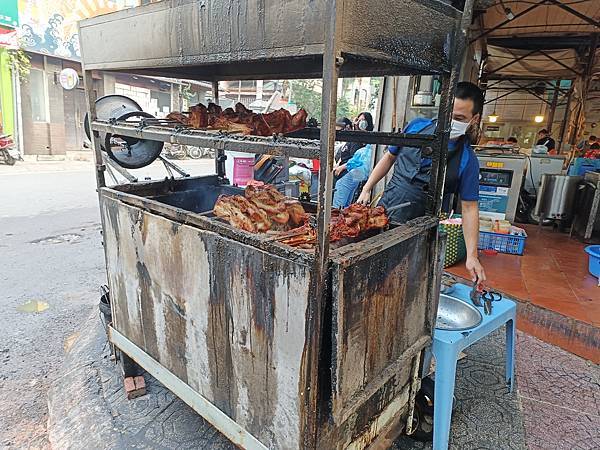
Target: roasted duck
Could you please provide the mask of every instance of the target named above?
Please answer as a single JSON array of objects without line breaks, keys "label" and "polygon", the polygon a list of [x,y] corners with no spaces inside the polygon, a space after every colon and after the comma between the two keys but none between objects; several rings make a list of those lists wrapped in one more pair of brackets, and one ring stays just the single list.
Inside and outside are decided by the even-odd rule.
[{"label": "roasted duck", "polygon": [[[226,220],[234,227],[250,232],[275,232],[273,239],[289,246],[306,249],[313,249],[317,241],[316,227],[309,223],[309,217],[300,203],[281,194],[274,186],[256,182],[246,186],[244,196],[220,196],[216,203],[213,211],[216,216]],[[356,238],[371,230],[379,230],[384,228],[390,223],[383,207],[372,208],[358,204],[352,204],[348,208],[332,211],[330,226],[330,242],[337,242],[343,239]]]},{"label": "roasted duck", "polygon": [[226,220],[233,226],[251,232],[265,232],[273,229],[284,231],[301,226],[306,222],[307,216],[300,202],[286,197],[273,186],[259,183],[248,185],[245,191],[245,196],[229,196],[221,195],[216,202],[213,212],[216,216]]},{"label": "roasted duck", "polygon": [[266,114],[259,114],[253,112],[240,103],[235,104],[235,109],[229,108],[224,110],[219,106],[213,103],[209,103],[208,107],[201,104],[190,107],[187,115],[179,112],[172,112],[166,118],[192,128],[203,129],[211,129],[243,134],[247,135],[268,136],[296,131],[306,127],[307,115],[306,111],[302,109],[292,116],[289,111],[283,109]]}]

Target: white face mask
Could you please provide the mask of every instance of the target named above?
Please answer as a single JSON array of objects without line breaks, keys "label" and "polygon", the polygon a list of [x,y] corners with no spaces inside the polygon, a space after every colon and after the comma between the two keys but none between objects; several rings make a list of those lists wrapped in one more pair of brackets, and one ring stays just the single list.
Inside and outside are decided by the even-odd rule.
[{"label": "white face mask", "polygon": [[360,120],[358,124],[358,128],[361,130],[367,130],[368,126],[368,124],[367,120]]},{"label": "white face mask", "polygon": [[455,140],[461,137],[462,136],[464,136],[470,124],[470,122],[464,123],[466,122],[461,122],[453,119],[451,122],[450,140]]}]

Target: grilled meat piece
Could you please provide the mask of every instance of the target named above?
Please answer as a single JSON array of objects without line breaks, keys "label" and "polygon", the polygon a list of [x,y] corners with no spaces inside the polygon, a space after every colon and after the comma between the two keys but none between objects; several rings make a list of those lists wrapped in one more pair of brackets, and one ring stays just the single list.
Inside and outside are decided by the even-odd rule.
[{"label": "grilled meat piece", "polygon": [[[388,223],[388,219],[384,209],[382,207],[372,208],[362,205],[354,204],[342,210],[333,210],[330,225],[330,242],[336,242],[346,238],[354,238],[358,237],[363,233],[370,230],[384,228]],[[305,248],[316,243],[316,230],[306,223],[305,225],[292,231],[293,235],[287,236],[279,242],[295,247]]]},{"label": "grilled meat piece", "polygon": [[240,103],[235,104],[235,108],[228,108],[223,111],[219,105],[210,102],[207,108],[202,103],[189,108],[189,118],[180,113],[170,113],[168,118],[189,126],[193,128],[209,128],[226,131],[261,136],[268,136],[295,131],[306,127],[307,112],[302,109],[292,116],[287,110],[283,109],[267,114],[258,114],[253,112]]},{"label": "grilled meat piece", "polygon": [[228,220],[231,225],[237,228],[250,232],[267,232],[271,227],[271,221],[265,212],[257,208],[242,195],[228,196],[220,195],[214,207],[213,213],[218,217]]},{"label": "grilled meat piece", "polygon": [[170,120],[178,122],[184,125],[190,125],[190,121],[188,117],[182,113],[178,112],[170,112],[166,117],[167,120]]},{"label": "grilled meat piece", "polygon": [[284,202],[287,211],[289,215],[291,224],[295,226],[299,226],[303,225],[306,221],[308,217],[303,207],[299,201],[291,199],[286,199]]},{"label": "grilled meat piece", "polygon": [[285,224],[289,221],[290,217],[285,204],[286,197],[271,185],[258,186],[250,185],[245,188],[245,197],[256,206],[266,212],[273,221],[278,223]]},{"label": "grilled meat piece", "polygon": [[302,206],[298,201],[287,198],[271,185],[254,183],[248,185],[245,191],[245,196],[238,195],[230,196],[221,195],[214,206],[213,213],[218,217],[228,220],[231,225],[250,232],[265,232],[271,230],[285,231],[303,225],[306,221],[307,216]]},{"label": "grilled meat piece", "polygon": [[215,117],[211,124],[209,128],[235,133],[241,133],[247,135],[252,134],[253,128],[247,124],[241,123],[237,123],[226,118],[226,117]]},{"label": "grilled meat piece", "polygon": [[272,134],[279,134],[287,132],[291,128],[292,120],[292,115],[285,109],[282,108],[278,110],[267,114],[263,114],[264,119],[270,128]]},{"label": "grilled meat piece", "polygon": [[208,114],[208,110],[203,104],[199,104],[189,108],[189,125],[193,128],[205,128],[208,126],[209,118]]},{"label": "grilled meat piece", "polygon": [[292,116],[291,120],[291,124],[289,128],[284,132],[288,133],[302,129],[306,127],[307,123],[307,119],[308,113],[303,109],[301,109]]}]

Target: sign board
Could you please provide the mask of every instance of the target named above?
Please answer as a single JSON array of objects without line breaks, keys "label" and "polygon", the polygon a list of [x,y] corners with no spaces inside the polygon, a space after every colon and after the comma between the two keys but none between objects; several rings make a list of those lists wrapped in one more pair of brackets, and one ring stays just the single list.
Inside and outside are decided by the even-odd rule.
[{"label": "sign board", "polygon": [[71,90],[77,87],[79,80],[78,72],[71,68],[65,68],[60,72],[59,77],[59,81],[62,87],[66,90]]},{"label": "sign board", "polygon": [[233,176],[233,185],[242,187],[247,185],[247,183],[254,178],[254,162],[255,162],[253,157],[234,157]]},{"label": "sign board", "polygon": [[498,131],[500,130],[500,126],[495,126],[487,125],[486,127],[486,131]]},{"label": "sign board", "polygon": [[18,0],[0,0],[0,26],[12,28],[18,28],[19,23],[18,14]]},{"label": "sign board", "polygon": [[15,50],[19,48],[18,44],[18,40],[17,31],[4,28],[0,28],[0,47],[8,49]]}]

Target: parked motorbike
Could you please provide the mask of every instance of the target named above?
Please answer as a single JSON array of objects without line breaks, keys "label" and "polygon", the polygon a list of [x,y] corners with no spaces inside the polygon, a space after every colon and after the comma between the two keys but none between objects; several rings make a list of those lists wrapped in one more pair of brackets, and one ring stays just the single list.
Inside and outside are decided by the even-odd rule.
[{"label": "parked motorbike", "polygon": [[6,164],[11,166],[15,164],[17,160],[22,160],[22,158],[12,139],[11,135],[0,135],[0,161]]}]

